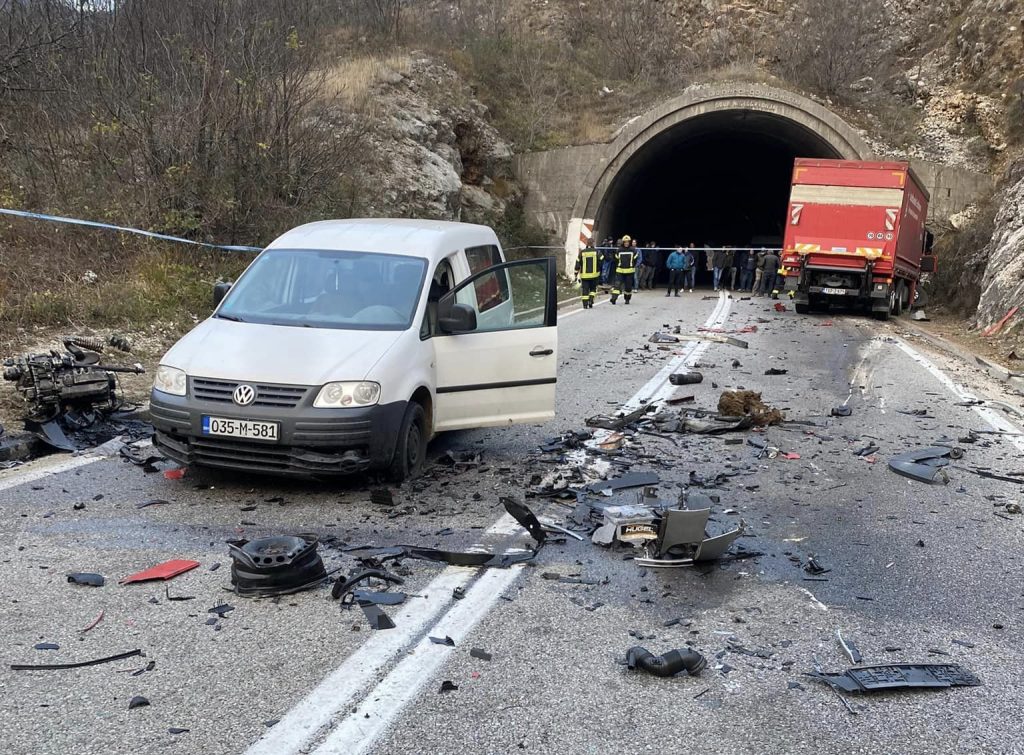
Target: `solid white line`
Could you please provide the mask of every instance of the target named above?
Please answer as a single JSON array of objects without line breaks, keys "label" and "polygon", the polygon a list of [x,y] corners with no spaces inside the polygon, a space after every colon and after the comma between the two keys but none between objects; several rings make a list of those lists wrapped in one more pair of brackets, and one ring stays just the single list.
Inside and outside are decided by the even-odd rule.
[{"label": "solid white line", "polygon": [[[938,367],[900,338],[894,338],[896,345],[916,362],[925,369],[943,385],[962,401],[975,401],[980,400],[977,396],[955,382]],[[1011,433],[1022,433],[1021,429],[992,409],[982,406],[973,406],[972,409],[988,424],[995,430]],[[1024,437],[1003,435],[1020,450],[1024,452]]]},{"label": "solid white line", "polygon": [[[309,747],[333,721],[337,721],[317,753],[353,753],[363,751],[373,743],[413,700],[445,661],[447,647],[433,645],[424,635],[408,657],[399,662],[373,689],[367,690],[368,681],[377,675],[380,669],[406,649],[412,637],[429,633],[450,636],[458,642],[486,615],[500,595],[514,583],[520,574],[520,568],[485,570],[482,575],[448,613],[443,613],[432,628],[427,626],[451,600],[451,585],[436,586],[454,567],[449,567],[423,591],[428,594],[442,593],[445,605],[436,606],[426,617],[415,607],[396,623],[402,628],[375,634],[371,641],[376,641],[368,656],[365,651],[369,642],[355,652],[247,751],[249,755],[290,755]],[[689,344],[685,352],[671,361],[626,404],[638,406],[640,400],[663,391],[669,375],[685,363],[695,361],[710,344],[700,342]],[[705,327],[717,327],[723,323],[731,307],[731,301],[722,294]],[[518,523],[506,514],[487,531],[488,535],[518,531]],[[461,585],[471,579],[460,569]],[[353,713],[359,699],[366,701]],[[416,625],[405,630],[405,623]]]},{"label": "solid white line", "polygon": [[46,477],[68,471],[99,461],[106,457],[96,456],[76,456],[65,458],[55,463],[47,464],[42,459],[24,467],[17,467],[0,472],[0,491],[37,481]]}]

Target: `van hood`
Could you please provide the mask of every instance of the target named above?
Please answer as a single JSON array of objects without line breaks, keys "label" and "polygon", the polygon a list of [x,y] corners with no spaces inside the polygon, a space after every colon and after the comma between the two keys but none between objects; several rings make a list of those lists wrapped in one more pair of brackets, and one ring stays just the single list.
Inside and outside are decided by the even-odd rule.
[{"label": "van hood", "polygon": [[374,331],[309,328],[237,322],[210,317],[178,341],[160,362],[184,370],[190,376],[252,382],[299,385],[321,385],[329,381],[365,379],[372,368],[400,338],[404,331]]}]

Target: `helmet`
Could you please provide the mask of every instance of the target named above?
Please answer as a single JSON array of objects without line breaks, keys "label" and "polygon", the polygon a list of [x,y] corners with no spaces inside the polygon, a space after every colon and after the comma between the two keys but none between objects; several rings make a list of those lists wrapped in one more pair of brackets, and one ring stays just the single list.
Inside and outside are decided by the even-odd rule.
[{"label": "helmet", "polygon": [[630,236],[629,235],[625,235],[622,237],[622,241],[624,242],[628,242],[632,240]]}]

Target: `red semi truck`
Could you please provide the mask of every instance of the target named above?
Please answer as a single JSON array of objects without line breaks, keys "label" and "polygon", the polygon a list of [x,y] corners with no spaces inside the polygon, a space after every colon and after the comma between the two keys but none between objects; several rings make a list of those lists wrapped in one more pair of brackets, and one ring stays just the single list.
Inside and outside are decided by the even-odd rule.
[{"label": "red semi truck", "polygon": [[931,234],[925,228],[930,196],[907,162],[873,162],[800,158],[795,161],[782,261],[785,272],[785,290],[792,292],[796,312],[803,313],[837,304],[868,309],[877,320],[899,315],[913,304],[922,273],[935,271]]}]

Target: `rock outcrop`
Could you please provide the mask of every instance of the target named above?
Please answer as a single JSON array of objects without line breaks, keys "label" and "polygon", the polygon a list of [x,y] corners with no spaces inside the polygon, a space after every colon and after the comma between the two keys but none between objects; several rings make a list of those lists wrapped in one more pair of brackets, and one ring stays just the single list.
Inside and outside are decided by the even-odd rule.
[{"label": "rock outcrop", "polygon": [[[999,320],[1014,306],[1024,306],[1024,157],[1009,168],[1005,177],[1006,187],[998,196],[999,206],[995,221],[995,229],[991,241],[981,254],[979,261],[986,265],[982,283],[982,290],[975,322],[978,327],[985,327]],[[1007,331],[1024,337],[1024,312],[1009,322]]]}]

